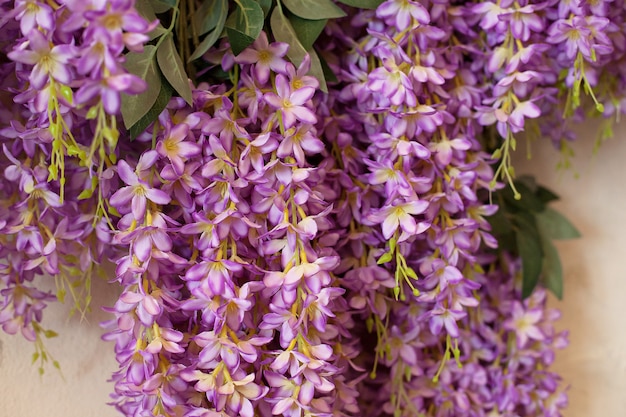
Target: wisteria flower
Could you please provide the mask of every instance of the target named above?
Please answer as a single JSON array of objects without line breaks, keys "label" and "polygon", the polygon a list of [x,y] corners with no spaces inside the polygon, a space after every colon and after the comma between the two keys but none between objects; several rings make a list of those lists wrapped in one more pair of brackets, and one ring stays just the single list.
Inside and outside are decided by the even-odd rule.
[{"label": "wisteria flower", "polygon": [[31,31],[29,40],[18,48],[8,53],[9,58],[15,61],[34,66],[29,78],[32,84],[34,89],[42,89],[47,83],[50,77],[63,84],[69,84],[72,78],[69,62],[75,55],[72,45],[58,45],[52,46],[49,40],[39,31]]},{"label": "wisteria flower", "polygon": [[384,238],[389,240],[400,227],[405,235],[405,239],[411,236],[421,233],[429,227],[421,222],[418,224],[413,216],[424,213],[430,204],[425,201],[417,200],[404,203],[399,203],[395,205],[391,205],[383,208],[372,214],[369,218],[376,223],[382,223],[382,230]]},{"label": "wisteria flower", "polygon": [[162,205],[168,204],[171,200],[170,196],[163,191],[149,186],[145,181],[141,180],[126,162],[122,160],[118,164],[118,174],[127,186],[122,188],[110,197],[110,204],[119,208],[131,204],[131,210],[134,217],[138,221],[143,219],[146,212],[147,201]]},{"label": "wisteria flower", "polygon": [[189,135],[189,127],[185,124],[180,124],[173,127],[167,136],[157,144],[157,151],[160,155],[168,158],[174,168],[175,174],[182,175],[185,169],[185,161],[189,158],[199,154],[201,150],[200,146],[191,141],[186,141]]},{"label": "wisteria flower", "polygon": [[271,70],[282,75],[286,72],[287,63],[283,58],[286,54],[289,47],[287,43],[276,42],[269,44],[267,36],[264,31],[261,33],[252,46],[246,49],[235,58],[236,62],[244,64],[254,64],[253,71],[256,77],[261,84],[265,84],[269,81]]},{"label": "wisteria flower", "polygon": [[306,103],[314,96],[315,89],[311,87],[303,87],[299,89],[293,90],[287,78],[280,73],[276,78],[276,93],[269,93],[265,94],[264,98],[271,106],[280,111],[285,129],[291,128],[298,121],[311,124],[316,123],[317,119],[312,110],[306,107]]},{"label": "wisteria flower", "polygon": [[408,0],[387,0],[377,8],[376,13],[378,16],[389,22],[393,22],[399,31],[405,30],[411,26],[411,21],[413,18],[417,22],[424,25],[430,23],[430,16],[426,8],[416,1]]},{"label": "wisteria flower", "polygon": [[536,340],[543,340],[545,337],[538,325],[542,318],[543,312],[539,309],[525,309],[520,302],[516,301],[513,304],[512,317],[503,324],[504,328],[513,331],[517,337],[518,346],[521,348],[525,348],[529,339]]}]

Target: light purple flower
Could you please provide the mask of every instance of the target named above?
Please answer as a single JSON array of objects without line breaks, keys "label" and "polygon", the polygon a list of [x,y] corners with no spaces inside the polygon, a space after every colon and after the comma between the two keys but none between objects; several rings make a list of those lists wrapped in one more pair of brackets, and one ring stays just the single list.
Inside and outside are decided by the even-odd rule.
[{"label": "light purple flower", "polygon": [[254,74],[261,84],[266,84],[269,80],[271,71],[282,74],[286,73],[287,62],[283,58],[286,54],[289,47],[287,43],[275,42],[270,45],[265,32],[261,32],[259,36],[251,46],[240,53],[235,59],[236,62],[244,64],[255,64],[253,68]]},{"label": "light purple flower", "polygon": [[311,87],[305,87],[295,90],[292,89],[286,76],[279,74],[276,78],[276,93],[271,92],[265,94],[264,99],[274,108],[279,110],[282,117],[282,121],[285,129],[291,128],[298,120],[305,123],[312,124],[316,123],[317,119],[312,110],[306,107],[306,103],[314,96],[315,89]]},{"label": "light purple flower", "polygon": [[72,46],[68,45],[61,45],[51,46],[49,40],[40,32],[35,30],[30,33],[28,42],[8,53],[8,57],[17,62],[34,65],[29,78],[34,89],[42,89],[47,83],[50,77],[59,82],[66,85],[70,83],[72,79],[69,63],[74,56],[74,50]]},{"label": "light purple flower", "polygon": [[157,151],[160,155],[169,159],[172,164],[175,174],[182,175],[185,169],[185,161],[189,158],[199,154],[201,150],[200,146],[192,141],[185,141],[190,136],[189,127],[187,124],[182,123],[175,126],[165,135],[165,138],[157,143]]},{"label": "light purple flower", "polygon": [[120,189],[111,196],[110,203],[118,209],[130,203],[132,212],[135,219],[139,221],[143,219],[146,212],[147,200],[151,201],[156,204],[164,205],[169,203],[172,199],[166,193],[161,190],[152,187],[144,181],[140,179],[125,161],[121,160],[118,164],[118,174],[127,186]]},{"label": "light purple flower", "polygon": [[518,345],[521,349],[525,347],[529,339],[541,341],[545,338],[538,325],[542,318],[543,314],[542,309],[525,309],[520,302],[516,301],[513,304],[511,318],[505,321],[503,327],[514,332],[517,338]]},{"label": "light purple flower", "polygon": [[376,9],[376,15],[384,20],[389,24],[395,24],[395,26],[400,32],[412,26],[411,23],[412,19],[423,25],[430,23],[430,16],[426,8],[416,1],[408,0],[387,0]]},{"label": "light purple flower", "polygon": [[424,213],[428,207],[428,202],[420,200],[416,200],[388,206],[381,209],[369,216],[369,219],[377,223],[382,223],[382,230],[384,238],[389,240],[400,227],[406,238],[421,233],[427,229],[427,225],[420,223],[418,224],[413,216]]}]

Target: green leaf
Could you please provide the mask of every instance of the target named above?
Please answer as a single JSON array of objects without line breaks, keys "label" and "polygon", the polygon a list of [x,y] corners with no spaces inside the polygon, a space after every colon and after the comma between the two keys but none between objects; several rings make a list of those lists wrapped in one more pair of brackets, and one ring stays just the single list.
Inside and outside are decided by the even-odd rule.
[{"label": "green leaf", "polygon": [[192,96],[192,92],[184,65],[177,51],[174,43],[172,34],[168,34],[159,47],[157,53],[157,60],[160,68],[163,74],[169,83],[188,104],[192,105],[193,100]]},{"label": "green leaf", "polygon": [[[199,9],[193,14],[192,24],[194,27],[198,36],[201,36],[216,28],[222,14],[227,12],[228,7],[227,0],[205,0]],[[190,38],[192,35],[190,32]]]},{"label": "green leaf", "polygon": [[537,188],[536,195],[544,204],[554,201],[558,200],[559,196],[550,190],[542,186],[538,186]]},{"label": "green leaf", "polygon": [[510,251],[514,251],[516,247],[516,243],[515,234],[513,229],[513,225],[505,213],[505,207],[501,206],[499,210],[491,216],[490,215],[487,219],[492,229],[492,233],[497,240],[499,249]]},{"label": "green leaf", "polygon": [[536,215],[538,226],[541,232],[551,239],[571,239],[578,238],[581,236],[580,232],[576,229],[570,221],[561,214],[553,209],[547,208]]},{"label": "green leaf", "polygon": [[269,13],[271,9],[272,4],[272,0],[256,0],[259,4],[263,11],[265,17],[269,16]]},{"label": "green leaf", "polygon": [[130,129],[130,135],[132,141],[134,139],[138,136],[151,124],[156,120],[161,113],[166,107],[173,94],[173,89],[166,80],[163,80],[159,93],[156,100],[150,110],[134,125]]},{"label": "green leaf", "polygon": [[542,268],[542,276],[545,287],[553,293],[558,299],[562,299],[563,295],[563,274],[562,267],[558,252],[556,248],[548,238],[542,235],[542,249],[544,254],[544,258]]},{"label": "green leaf", "polygon": [[534,214],[530,212],[520,211],[510,215],[511,223],[513,227],[513,232],[516,252],[522,259],[523,293],[524,297],[528,296],[532,291],[538,282],[543,259],[543,252],[541,246],[541,237]]},{"label": "green leaf", "polygon": [[270,21],[272,32],[276,41],[288,43],[290,46],[287,55],[295,66],[299,66],[306,55],[309,54],[311,59],[311,68],[308,75],[316,77],[320,83],[320,89],[327,93],[327,88],[324,76],[323,68],[320,60],[316,52],[312,49],[307,51],[299,40],[293,26],[284,14],[280,6],[277,6],[273,12]]},{"label": "green leaf", "polygon": [[311,61],[311,67],[308,74],[318,79],[320,85],[319,89],[325,93],[328,93],[328,90],[324,74],[324,72],[319,56],[315,51],[316,50],[312,49],[308,51]]},{"label": "green leaf", "polygon": [[354,7],[364,9],[376,9],[379,5],[383,3],[384,0],[337,0],[341,3]]},{"label": "green leaf", "polygon": [[233,53],[237,55],[254,42],[259,35],[263,27],[264,21],[264,13],[259,4],[253,0],[238,0],[235,12],[230,15],[226,22],[226,30]]},{"label": "green leaf", "polygon": [[298,36],[289,20],[287,19],[279,5],[272,13],[270,21],[270,26],[275,39],[279,42],[284,42],[290,45],[287,55],[295,66],[299,66],[307,53],[307,51],[298,39]]},{"label": "green leaf", "polygon": [[510,186],[502,190],[504,198],[507,204],[513,208],[524,211],[533,212],[540,212],[545,209],[545,205],[524,182],[515,181],[515,186],[521,195],[521,199],[515,200],[513,191]]},{"label": "green leaf", "polygon": [[311,49],[316,40],[322,32],[328,20],[327,19],[315,20],[304,19],[295,15],[288,16],[288,18],[296,34],[298,39],[305,49],[307,50]]},{"label": "green leaf", "polygon": [[227,0],[217,0],[218,7],[216,7],[215,12],[217,16],[217,23],[215,27],[204,39],[198,46],[189,59],[189,62],[196,60],[206,53],[217,41],[220,37],[224,28],[228,13],[228,7]]},{"label": "green leaf", "polygon": [[[139,1],[135,3],[135,7],[138,13],[149,22],[152,22],[158,19],[153,8],[149,2],[143,1]],[[160,24],[154,29],[148,33],[149,39],[152,40],[163,35],[163,34],[167,32],[165,28]]]},{"label": "green leaf", "polygon": [[148,2],[144,1],[138,1],[134,3],[138,4],[145,3],[149,3],[155,12],[156,13],[164,13],[176,6],[177,2],[176,0],[149,0]]},{"label": "green leaf", "polygon": [[538,186],[534,177],[530,175],[522,175],[516,179],[515,183],[521,183],[525,185],[528,189],[528,190],[534,194],[536,194]]},{"label": "green leaf", "polygon": [[294,14],[302,18],[314,20],[337,18],[346,16],[346,13],[339,7],[330,0],[282,0],[285,6]]},{"label": "green leaf", "polygon": [[155,57],[156,53],[156,47],[152,45],[146,45],[141,53],[129,52],[126,56],[125,68],[131,73],[146,81],[147,85],[147,89],[143,93],[136,95],[130,95],[122,94],[122,100],[121,111],[124,123],[127,129],[136,124],[151,108],[158,97],[161,86],[161,78]]},{"label": "green leaf", "polygon": [[520,229],[516,232],[516,242],[519,254],[522,260],[522,294],[523,298],[528,298],[538,283],[542,269],[543,259],[542,243],[539,234],[529,224],[525,227]]},{"label": "green leaf", "polygon": [[320,62],[322,67],[325,80],[329,82],[334,82],[332,83],[338,82],[338,78],[332,70],[323,56],[319,56]]}]

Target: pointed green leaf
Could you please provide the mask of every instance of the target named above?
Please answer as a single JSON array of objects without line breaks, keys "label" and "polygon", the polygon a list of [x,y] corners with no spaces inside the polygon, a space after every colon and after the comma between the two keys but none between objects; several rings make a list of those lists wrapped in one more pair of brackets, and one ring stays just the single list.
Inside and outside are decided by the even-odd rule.
[{"label": "pointed green leaf", "polygon": [[546,288],[552,292],[558,299],[562,299],[563,295],[563,275],[562,266],[557,249],[548,238],[542,235],[542,249],[544,254],[544,258],[542,268],[542,280]]},{"label": "pointed green leaf", "polygon": [[233,53],[237,55],[254,42],[259,35],[263,27],[264,21],[264,13],[259,4],[253,0],[238,0],[235,12],[230,15],[226,22],[226,30]]},{"label": "pointed green leaf", "polygon": [[256,0],[256,1],[261,7],[265,17],[269,16],[269,13],[271,9],[272,4],[272,0]]},{"label": "pointed green leaf", "polygon": [[510,186],[502,190],[502,192],[507,204],[514,209],[531,212],[540,212],[545,209],[545,205],[534,193],[529,187],[528,185],[523,182],[516,181],[515,186],[520,194],[522,199],[515,199],[514,194]]},{"label": "pointed green leaf", "polygon": [[130,129],[130,134],[131,140],[135,139],[139,135],[158,118],[161,113],[166,107],[173,94],[173,89],[165,79],[161,84],[161,87],[158,96],[150,110],[134,125]]},{"label": "pointed green leaf", "polygon": [[550,190],[542,186],[538,186],[536,192],[537,198],[539,198],[544,204],[549,202],[558,200],[559,196]]},{"label": "pointed green leaf", "polygon": [[152,45],[146,45],[141,53],[129,52],[126,56],[125,68],[131,73],[146,81],[147,85],[147,89],[143,93],[136,95],[132,95],[122,94],[122,100],[121,111],[124,123],[128,130],[150,110],[157,98],[161,87],[161,78],[155,57],[156,53],[156,47]]},{"label": "pointed green leaf", "polygon": [[379,5],[383,3],[384,0],[337,0],[341,3],[354,7],[364,9],[376,9]]},{"label": "pointed green leaf", "polygon": [[543,234],[552,239],[571,239],[578,238],[581,236],[580,232],[576,229],[570,221],[558,212],[551,208],[547,208],[536,216],[539,229]]},{"label": "pointed green leaf", "polygon": [[189,59],[189,62],[193,61],[199,58],[203,55],[215,44],[222,34],[228,13],[228,9],[227,0],[217,0],[217,2],[220,6],[215,9],[215,13],[217,17],[217,23],[215,27],[204,39],[198,46]]},{"label": "pointed green leaf", "polygon": [[337,77],[326,61],[323,56],[319,56],[320,61],[323,71],[324,77],[327,82],[331,82],[335,83],[339,81]]},{"label": "pointed green leaf", "polygon": [[228,8],[228,0],[205,0],[199,9],[197,9],[193,16],[192,23],[198,36],[202,36],[217,27],[219,21],[222,14],[227,14]]},{"label": "pointed green leaf", "polygon": [[324,70],[321,63],[320,59],[318,55],[314,49],[308,51],[311,61],[311,67],[308,74],[318,79],[320,85],[319,89],[325,93],[328,93],[328,90],[324,74]]},{"label": "pointed green leaf", "polygon": [[144,1],[139,1],[135,2],[136,4],[145,3],[149,3],[153,9],[157,13],[164,13],[176,6],[177,2],[176,0],[149,0],[148,2]]},{"label": "pointed green leaf", "polygon": [[[153,22],[158,19],[153,8],[149,2],[143,1],[139,1],[135,3],[135,7],[138,13],[149,22]],[[148,33],[149,39],[151,40],[161,36],[166,32],[165,28],[160,24],[154,29]]]},{"label": "pointed green leaf", "polygon": [[173,35],[169,34],[160,45],[157,52],[157,59],[160,69],[167,80],[174,89],[189,105],[192,105],[192,92],[182,60],[179,55],[174,44]]},{"label": "pointed green leaf", "polygon": [[292,15],[288,18],[296,34],[298,39],[305,49],[309,50],[322,32],[328,20],[327,19],[315,20],[304,19],[295,15]]},{"label": "pointed green leaf", "polygon": [[515,183],[522,183],[534,194],[536,193],[538,186],[534,177],[530,175],[522,175],[516,179]]},{"label": "pointed green leaf", "polygon": [[287,55],[294,65],[299,66],[307,53],[306,49],[299,41],[296,33],[292,25],[285,16],[280,6],[277,6],[271,14],[270,24],[274,38],[279,42],[284,42],[290,45]]},{"label": "pointed green leaf", "polygon": [[543,253],[541,245],[541,240],[538,234],[529,229],[521,229],[516,234],[516,241],[519,254],[522,260],[522,297],[526,298],[530,296],[539,281],[543,262]]},{"label": "pointed green leaf", "polygon": [[280,42],[284,42],[290,45],[287,55],[294,65],[299,66],[306,54],[309,54],[311,59],[311,68],[308,75],[316,77],[320,83],[320,89],[327,93],[327,88],[324,76],[323,68],[317,53],[312,49],[307,51],[299,40],[295,31],[291,23],[283,13],[281,7],[276,7],[273,12],[270,21],[271,28],[275,39]]},{"label": "pointed green leaf", "polygon": [[346,13],[339,7],[330,0],[282,0],[285,6],[294,14],[302,18],[315,20],[337,18],[346,16]]},{"label": "pointed green leaf", "polygon": [[541,237],[533,214],[521,211],[515,214],[512,219],[515,232],[515,240],[518,254],[522,261],[522,294],[523,298],[529,297],[539,281],[543,263],[543,255]]}]

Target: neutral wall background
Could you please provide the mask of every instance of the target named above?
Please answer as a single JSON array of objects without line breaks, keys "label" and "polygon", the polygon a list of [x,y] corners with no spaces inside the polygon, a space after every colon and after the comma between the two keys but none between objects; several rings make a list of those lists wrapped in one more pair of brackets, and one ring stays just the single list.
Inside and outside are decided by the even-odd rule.
[{"label": "neutral wall background", "polygon": [[[570,386],[570,406],[564,417],[626,417],[626,331],[626,305],[623,301],[626,294],[626,135],[626,125],[622,129],[616,128],[616,138],[604,144],[595,157],[590,157],[595,136],[592,126],[582,129],[579,141],[574,144],[576,155],[573,170],[559,173],[554,169],[559,157],[548,142],[532,144],[533,156],[531,162],[525,159],[524,143],[520,142],[516,166],[519,173],[529,173],[541,178],[542,182],[563,197],[556,207],[575,223],[584,235],[581,240],[558,243],[564,267],[565,279],[565,301],[552,300],[552,305],[562,309],[564,315],[559,327],[570,329],[571,346],[565,351],[560,352],[555,367]],[[111,387],[106,381],[116,367],[111,344],[100,342],[101,331],[96,324],[108,317],[96,305],[113,305],[116,295],[113,287],[97,281],[94,285],[94,311],[86,324],[75,318],[67,320],[67,306],[54,305],[46,310],[45,324],[59,332],[61,337],[47,341],[48,348],[62,364],[63,378],[52,369],[40,378],[35,367],[30,365],[33,347],[20,337],[8,337],[0,331],[0,417],[111,417],[119,415],[106,404]]]}]

